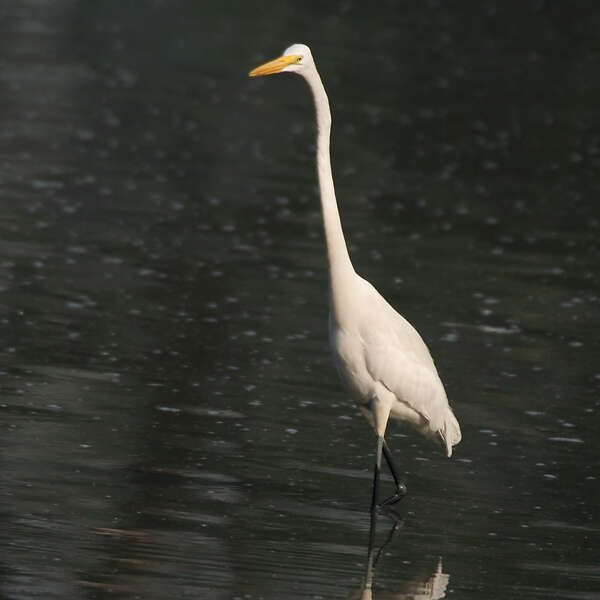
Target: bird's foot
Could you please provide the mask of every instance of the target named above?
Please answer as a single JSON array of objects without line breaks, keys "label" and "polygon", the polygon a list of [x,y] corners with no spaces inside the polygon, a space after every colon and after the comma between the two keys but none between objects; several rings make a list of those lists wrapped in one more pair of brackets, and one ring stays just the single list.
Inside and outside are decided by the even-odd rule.
[{"label": "bird's foot", "polygon": [[381,502],[376,505],[379,510],[385,507],[390,506],[396,503],[401,500],[406,496],[407,492],[407,486],[401,482],[397,484],[397,491],[391,496],[385,499]]}]

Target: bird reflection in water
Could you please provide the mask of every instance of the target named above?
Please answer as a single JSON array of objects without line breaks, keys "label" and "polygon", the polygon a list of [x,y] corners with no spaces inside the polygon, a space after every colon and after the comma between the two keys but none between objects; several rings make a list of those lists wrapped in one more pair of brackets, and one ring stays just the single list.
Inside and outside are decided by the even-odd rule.
[{"label": "bird reflection in water", "polygon": [[397,582],[393,589],[378,590],[374,595],[373,590],[373,580],[377,564],[384,550],[404,526],[404,521],[390,513],[386,513],[392,520],[392,526],[384,542],[379,547],[375,544],[377,513],[373,512],[371,516],[371,524],[369,538],[367,566],[361,587],[351,592],[345,600],[397,600],[437,600],[445,598],[450,575],[442,571],[442,558],[439,558],[436,570],[427,578],[418,577],[408,578]]}]

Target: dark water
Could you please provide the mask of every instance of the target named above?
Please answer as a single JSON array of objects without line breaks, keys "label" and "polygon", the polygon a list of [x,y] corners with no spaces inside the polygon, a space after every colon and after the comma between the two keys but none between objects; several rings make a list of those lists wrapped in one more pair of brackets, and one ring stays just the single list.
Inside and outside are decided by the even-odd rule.
[{"label": "dark water", "polygon": [[543,2],[381,3],[376,10],[358,2],[251,5],[247,3],[20,1],[0,4],[0,340],[1,512],[0,594],[2,598],[359,598],[367,561],[373,435],[337,382],[327,346],[327,278],[313,160],[313,117],[309,92],[297,77],[248,80],[246,71],[298,40],[311,44],[334,109],[333,163],[342,215],[354,263],[421,332],[432,350],[464,433],[451,461],[404,427],[392,425],[388,436],[410,491],[396,513],[379,517],[371,558],[376,557],[373,598],[551,598],[589,600],[600,595],[599,485],[600,331],[600,81],[598,77],[600,9],[591,3]]}]

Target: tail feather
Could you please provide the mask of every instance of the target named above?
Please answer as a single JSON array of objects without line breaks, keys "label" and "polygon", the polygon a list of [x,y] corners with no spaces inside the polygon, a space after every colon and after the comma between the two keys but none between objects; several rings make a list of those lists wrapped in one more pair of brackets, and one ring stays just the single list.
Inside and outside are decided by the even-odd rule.
[{"label": "tail feather", "polygon": [[439,431],[440,436],[445,446],[447,456],[451,458],[452,452],[452,447],[461,441],[461,432],[459,424],[451,408],[449,406],[446,412],[444,421],[440,430]]}]

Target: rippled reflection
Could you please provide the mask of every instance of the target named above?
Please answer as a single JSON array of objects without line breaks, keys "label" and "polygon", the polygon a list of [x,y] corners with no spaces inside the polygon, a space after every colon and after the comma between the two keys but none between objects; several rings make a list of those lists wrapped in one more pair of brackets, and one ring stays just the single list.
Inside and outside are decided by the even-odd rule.
[{"label": "rippled reflection", "polygon": [[[385,588],[377,589],[375,582],[376,569],[387,547],[393,543],[402,543],[401,532],[405,522],[389,510],[381,515],[376,512],[371,513],[367,564],[362,585],[347,596],[345,600],[438,600],[445,597],[450,575],[443,572],[442,557],[438,559],[437,568],[428,576],[412,576],[411,571],[411,566],[403,565],[394,571],[395,579],[393,583],[388,583]],[[387,536],[379,545],[376,540],[377,534],[377,522],[380,517],[384,519],[382,526],[388,527]],[[391,526],[387,523],[391,520]]]}]

